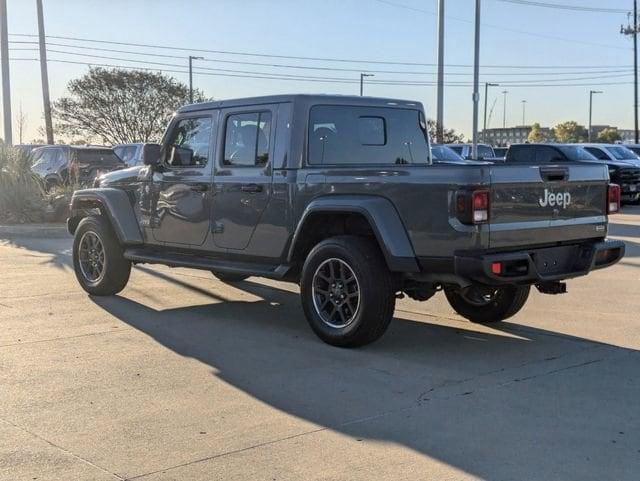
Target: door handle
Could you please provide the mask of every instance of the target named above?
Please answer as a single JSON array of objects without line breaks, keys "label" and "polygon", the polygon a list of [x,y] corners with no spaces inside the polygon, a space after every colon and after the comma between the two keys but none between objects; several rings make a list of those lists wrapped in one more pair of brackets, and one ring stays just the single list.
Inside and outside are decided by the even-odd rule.
[{"label": "door handle", "polygon": [[568,169],[564,167],[550,167],[548,168],[544,167],[540,167],[540,174],[543,180],[553,182],[564,181],[568,179],[569,173]]},{"label": "door handle", "polygon": [[258,193],[263,191],[263,186],[258,184],[245,184],[241,186],[241,190],[242,192],[251,193]]},{"label": "door handle", "polygon": [[191,186],[191,190],[195,192],[207,192],[209,188],[209,186],[205,184],[199,184]]}]

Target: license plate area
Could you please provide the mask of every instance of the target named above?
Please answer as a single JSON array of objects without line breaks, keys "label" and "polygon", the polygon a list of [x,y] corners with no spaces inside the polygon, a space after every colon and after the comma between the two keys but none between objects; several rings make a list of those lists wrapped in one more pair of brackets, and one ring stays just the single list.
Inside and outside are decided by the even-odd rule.
[{"label": "license plate area", "polygon": [[531,256],[538,272],[541,276],[557,274],[574,271],[578,260],[579,260],[581,251],[579,246],[563,246],[538,250]]}]

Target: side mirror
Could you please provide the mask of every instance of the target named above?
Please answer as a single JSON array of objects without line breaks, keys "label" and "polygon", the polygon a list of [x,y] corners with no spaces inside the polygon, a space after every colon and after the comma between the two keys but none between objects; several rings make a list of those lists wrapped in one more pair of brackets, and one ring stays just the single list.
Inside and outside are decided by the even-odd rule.
[{"label": "side mirror", "polygon": [[142,159],[144,165],[155,166],[160,163],[161,153],[161,145],[152,143],[148,143],[143,146]]}]

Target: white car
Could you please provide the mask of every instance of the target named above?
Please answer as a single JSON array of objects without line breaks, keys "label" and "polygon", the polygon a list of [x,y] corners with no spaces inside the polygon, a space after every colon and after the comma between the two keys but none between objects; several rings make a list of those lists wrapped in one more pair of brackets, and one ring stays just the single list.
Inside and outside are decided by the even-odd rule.
[{"label": "white car", "polygon": [[623,161],[640,168],[640,157],[626,146],[621,144],[605,144],[593,143],[591,144],[572,144],[583,148],[598,159],[603,160]]}]

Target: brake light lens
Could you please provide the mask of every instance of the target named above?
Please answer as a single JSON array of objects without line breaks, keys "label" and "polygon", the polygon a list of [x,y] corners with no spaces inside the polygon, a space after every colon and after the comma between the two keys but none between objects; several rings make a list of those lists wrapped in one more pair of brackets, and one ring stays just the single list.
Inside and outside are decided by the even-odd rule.
[{"label": "brake light lens", "polygon": [[607,209],[607,214],[614,214],[620,212],[621,206],[621,190],[619,185],[615,184],[609,184],[608,188]]},{"label": "brake light lens", "polygon": [[488,222],[489,218],[489,214],[490,194],[488,190],[479,190],[472,193],[472,218],[474,224],[479,224]]}]

